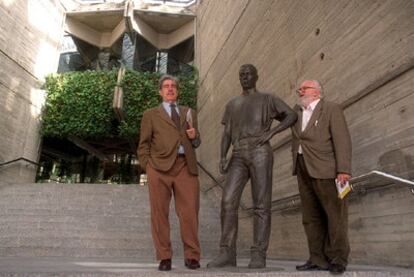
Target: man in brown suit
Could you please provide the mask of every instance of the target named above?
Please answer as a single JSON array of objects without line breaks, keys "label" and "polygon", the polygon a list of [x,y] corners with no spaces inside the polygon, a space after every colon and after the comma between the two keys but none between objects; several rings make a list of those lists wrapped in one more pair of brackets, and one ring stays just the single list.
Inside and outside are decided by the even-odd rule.
[{"label": "man in brown suit", "polygon": [[351,165],[351,140],[343,112],[340,105],[321,99],[321,84],[315,80],[305,80],[297,91],[299,96],[300,105],[296,105],[294,109],[298,114],[298,120],[292,129],[293,174],[297,176],[303,211],[303,223],[308,242],[309,258],[305,264],[296,267],[298,271],[319,270],[328,270],[334,274],[340,274],[345,271],[350,250],[347,233],[348,225],[347,199],[340,199],[336,188],[335,179],[343,186],[350,179]]},{"label": "man in brown suit", "polygon": [[172,253],[170,236],[169,213],[170,200],[173,193],[175,200],[175,209],[179,219],[185,259],[184,264],[188,269],[199,269],[200,249],[198,234],[199,188],[197,162],[194,148],[200,145],[199,134],[197,130],[197,118],[195,112],[187,107],[177,105],[179,86],[178,80],[174,76],[164,75],[159,82],[159,92],[163,102],[160,106],[145,111],[142,118],[138,151],[139,165],[147,172],[151,212],[151,223],[152,235],[156,252],[156,259],[160,260],[159,271],[171,271],[171,263]]}]

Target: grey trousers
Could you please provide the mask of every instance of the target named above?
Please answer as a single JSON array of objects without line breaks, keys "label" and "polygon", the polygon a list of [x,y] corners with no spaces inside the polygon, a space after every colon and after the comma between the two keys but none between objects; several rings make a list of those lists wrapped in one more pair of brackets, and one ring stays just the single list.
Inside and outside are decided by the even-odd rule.
[{"label": "grey trousers", "polygon": [[326,267],[331,263],[341,264],[346,266],[350,250],[348,239],[348,209],[347,198],[341,200],[337,195],[337,191],[334,179],[317,179],[313,178],[309,175],[302,155],[298,155],[297,166],[297,176],[302,206],[302,220],[307,238],[309,251],[309,260],[315,264],[322,267]]},{"label": "grey trousers", "polygon": [[271,205],[272,183],[273,151],[268,143],[259,147],[248,149],[240,149],[234,150],[231,158],[227,175],[226,184],[223,190],[221,213],[221,225],[222,231],[220,243],[220,247],[235,254],[236,252],[236,244],[238,229],[238,210],[242,193],[247,182],[250,178],[254,213],[253,217],[254,223],[252,252],[257,251],[265,255],[268,247],[271,227]]}]

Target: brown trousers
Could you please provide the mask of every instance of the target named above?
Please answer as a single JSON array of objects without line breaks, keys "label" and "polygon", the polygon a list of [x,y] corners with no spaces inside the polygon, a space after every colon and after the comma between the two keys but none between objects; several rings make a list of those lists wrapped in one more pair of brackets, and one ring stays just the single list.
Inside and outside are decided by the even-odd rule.
[{"label": "brown trousers", "polygon": [[189,174],[184,157],[178,157],[173,167],[167,172],[156,171],[148,162],[147,171],[149,192],[151,211],[151,227],[153,240],[156,252],[156,256],[157,260],[172,259],[172,251],[170,235],[169,212],[172,194],[174,195],[175,203],[175,209],[179,220],[180,226],[181,237],[183,244],[185,259],[200,259],[200,247],[198,237],[199,188],[199,184],[197,176]]},{"label": "brown trousers", "polygon": [[334,179],[316,179],[311,177],[308,173],[303,156],[298,154],[297,167],[297,176],[303,212],[303,224],[307,238],[310,257],[309,260],[315,264],[322,267],[326,267],[331,263],[341,264],[346,266],[350,250],[347,233],[348,227],[348,209],[347,198],[341,200],[337,195],[337,191]]}]

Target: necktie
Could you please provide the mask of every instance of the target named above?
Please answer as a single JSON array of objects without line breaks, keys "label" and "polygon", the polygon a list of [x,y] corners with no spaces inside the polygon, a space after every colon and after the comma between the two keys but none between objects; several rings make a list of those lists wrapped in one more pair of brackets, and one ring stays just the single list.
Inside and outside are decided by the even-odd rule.
[{"label": "necktie", "polygon": [[177,106],[173,103],[170,104],[171,112],[171,118],[175,125],[176,125],[177,129],[180,129],[180,119],[178,114],[175,108]]}]

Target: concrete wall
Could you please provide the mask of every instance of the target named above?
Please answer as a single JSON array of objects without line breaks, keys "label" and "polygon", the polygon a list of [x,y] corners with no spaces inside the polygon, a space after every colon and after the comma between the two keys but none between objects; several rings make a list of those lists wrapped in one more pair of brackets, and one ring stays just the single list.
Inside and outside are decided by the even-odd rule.
[{"label": "concrete wall", "polygon": [[[296,101],[294,90],[303,79],[319,79],[324,86],[326,99],[343,104],[353,140],[353,175],[357,176],[373,170],[380,170],[405,178],[414,180],[414,92],[414,1],[398,0],[373,1],[293,0],[203,0],[198,10],[196,36],[196,62],[200,75],[200,85],[198,105],[200,127],[203,143],[198,152],[200,161],[219,181],[224,179],[218,172],[219,151],[222,128],[220,123],[226,101],[240,93],[238,70],[243,63],[253,63],[259,70],[258,90],[274,93],[291,105]],[[351,201],[350,216],[351,262],[414,266],[414,256],[410,254],[414,246],[414,197],[407,188],[398,187],[369,193]],[[299,210],[286,213],[274,212],[269,256],[290,259],[307,259],[307,249]],[[274,168],[273,201],[298,193],[296,179],[291,175],[290,132],[286,131],[273,139],[275,163]],[[241,244],[239,251],[245,254],[252,239],[251,218],[242,213],[239,237]],[[250,190],[246,187],[242,202],[247,207],[251,206]],[[220,202],[221,190],[216,187],[209,191],[213,199]],[[207,175],[201,175],[201,182],[206,188],[215,185]]]},{"label": "concrete wall", "polygon": [[[40,88],[44,77],[46,73],[56,72],[59,54],[58,48],[60,39],[63,33],[64,11],[58,0],[6,0],[0,2],[0,127],[0,163],[22,157],[35,161],[38,159],[40,143],[39,130],[40,122],[39,117],[44,99],[44,94]],[[0,180],[4,182],[33,182],[36,171],[35,167],[23,162],[0,167]]]}]

